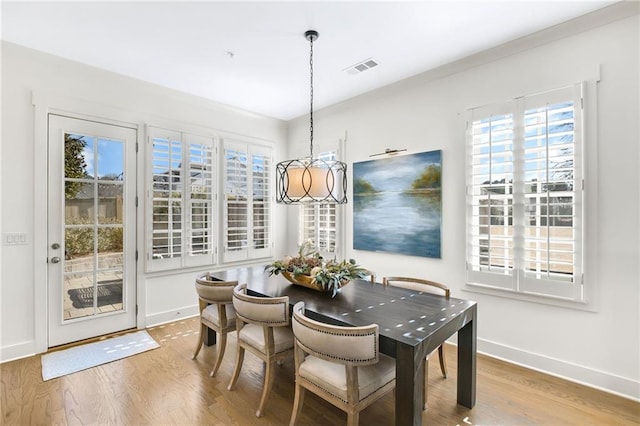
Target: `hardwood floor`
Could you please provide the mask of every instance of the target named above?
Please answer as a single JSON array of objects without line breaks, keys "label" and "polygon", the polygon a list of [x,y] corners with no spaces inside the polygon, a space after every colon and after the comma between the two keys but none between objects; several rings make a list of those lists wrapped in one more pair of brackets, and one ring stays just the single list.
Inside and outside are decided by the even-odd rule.
[{"label": "hardwood floor", "polygon": [[[148,329],[161,348],[46,382],[42,381],[40,355],[0,365],[1,386],[0,407],[0,424],[7,425],[95,424],[133,425],[142,424],[192,425],[199,424],[222,425],[288,425],[293,403],[294,378],[293,360],[286,361],[277,371],[274,387],[263,417],[258,420],[254,415],[260,397],[263,373],[261,363],[250,354],[246,355],[240,378],[234,391],[226,391],[235,359],[235,333],[230,334],[226,355],[215,378],[209,378],[215,347],[203,348],[197,360],[190,360],[197,339],[198,321],[194,318]],[[456,405],[456,370],[455,347],[445,347],[450,378],[444,380],[440,375],[438,362],[431,362],[429,374],[429,409],[423,413],[423,425],[640,425],[640,403],[635,402],[484,356],[478,355],[477,404],[472,410]],[[346,425],[346,414],[311,394],[307,393],[299,425]],[[392,393],[361,413],[360,425],[392,425],[394,421],[394,402]]]}]

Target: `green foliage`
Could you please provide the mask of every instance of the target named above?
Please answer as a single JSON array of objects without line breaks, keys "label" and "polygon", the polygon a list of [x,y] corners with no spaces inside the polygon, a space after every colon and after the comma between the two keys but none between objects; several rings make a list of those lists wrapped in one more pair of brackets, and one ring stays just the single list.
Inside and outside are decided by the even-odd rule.
[{"label": "green foliage", "polygon": [[[66,255],[70,257],[76,257],[90,255],[94,252],[94,230],[93,226],[85,226],[87,227],[68,228],[65,233],[65,247]],[[98,229],[98,252],[102,253],[111,252],[123,252],[123,227],[104,227]],[[92,224],[91,220],[87,218],[78,218],[71,223],[66,223],[75,225]]]},{"label": "green foliage", "polygon": [[320,266],[322,262],[322,258],[316,249],[310,242],[306,242],[299,247],[298,254],[295,256],[286,256],[284,259],[275,261],[271,264],[266,266],[265,269],[271,275],[277,275],[284,271],[292,273],[295,275],[310,275],[313,268]]},{"label": "green foliage", "polygon": [[322,285],[322,286],[325,291],[332,291],[332,297],[335,297],[339,288],[345,283],[353,279],[357,279],[364,278],[367,274],[366,270],[358,266],[353,258],[348,261],[344,260],[340,262],[333,260],[323,264],[314,276],[314,281]]},{"label": "green foliage", "polygon": [[313,282],[320,284],[325,291],[332,291],[332,297],[334,297],[343,284],[351,280],[365,277],[367,274],[366,270],[357,265],[354,259],[348,261],[344,260],[339,262],[335,260],[324,261],[317,250],[310,242],[301,245],[296,256],[286,256],[284,259],[275,261],[265,267],[265,271],[272,275],[277,275],[283,272],[288,272],[294,275],[307,275],[311,277]]},{"label": "green foliage", "polygon": [[354,194],[372,194],[380,192],[374,188],[372,184],[361,178],[359,178],[354,180],[353,186],[353,190]]},{"label": "green foliage", "polygon": [[[84,149],[87,145],[87,142],[83,138],[68,134],[65,134],[65,163],[65,178],[82,178],[86,177],[86,168],[87,166],[83,154]],[[82,183],[78,182],[71,182],[67,181],[65,185],[65,199],[73,199],[81,188]]]},{"label": "green foliage", "polygon": [[98,232],[99,236],[98,245],[98,251],[102,253],[107,252],[122,252],[123,248],[124,234],[123,235],[124,227],[116,227],[114,228],[100,228]]},{"label": "green foliage", "polygon": [[93,228],[88,227],[86,228],[79,228],[67,229],[65,236],[65,254],[71,258],[82,256],[93,253],[94,247],[94,241]]},{"label": "green foliage", "polygon": [[441,167],[436,165],[429,165],[423,172],[412,184],[412,190],[431,189],[441,188]]}]

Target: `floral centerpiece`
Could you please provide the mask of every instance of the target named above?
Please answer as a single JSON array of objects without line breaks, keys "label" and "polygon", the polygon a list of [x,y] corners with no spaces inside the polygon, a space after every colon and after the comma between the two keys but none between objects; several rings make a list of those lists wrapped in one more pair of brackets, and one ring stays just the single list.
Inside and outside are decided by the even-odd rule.
[{"label": "floral centerpiece", "polygon": [[281,260],[277,260],[265,267],[265,271],[272,275],[282,274],[287,279],[293,283],[324,291],[332,291],[332,298],[337,294],[338,290],[352,280],[365,277],[368,273],[365,269],[357,265],[354,259],[338,261],[334,259],[325,261],[318,251],[309,241],[301,245],[296,256],[287,256]]}]

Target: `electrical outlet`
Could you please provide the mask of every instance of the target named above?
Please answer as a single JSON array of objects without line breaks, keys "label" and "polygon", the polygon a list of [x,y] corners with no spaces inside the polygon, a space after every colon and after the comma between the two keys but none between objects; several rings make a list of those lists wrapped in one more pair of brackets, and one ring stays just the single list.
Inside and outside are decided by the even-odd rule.
[{"label": "electrical outlet", "polygon": [[3,235],[3,239],[4,245],[24,245],[28,244],[28,242],[27,233],[4,233]]}]

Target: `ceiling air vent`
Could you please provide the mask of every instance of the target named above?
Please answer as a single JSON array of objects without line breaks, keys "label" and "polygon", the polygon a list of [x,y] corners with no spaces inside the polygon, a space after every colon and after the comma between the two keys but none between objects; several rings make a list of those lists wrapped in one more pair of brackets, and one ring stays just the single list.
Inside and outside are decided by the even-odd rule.
[{"label": "ceiling air vent", "polygon": [[349,74],[358,74],[365,71],[370,69],[379,65],[379,64],[374,58],[369,58],[359,62],[358,63],[347,68],[343,70]]}]

